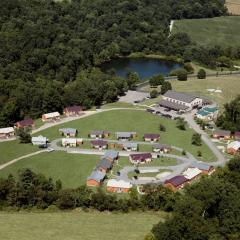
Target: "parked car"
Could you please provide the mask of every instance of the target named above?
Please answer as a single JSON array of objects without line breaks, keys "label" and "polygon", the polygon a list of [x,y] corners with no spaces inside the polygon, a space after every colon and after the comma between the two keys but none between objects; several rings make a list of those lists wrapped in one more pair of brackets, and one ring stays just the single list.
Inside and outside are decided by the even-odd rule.
[{"label": "parked car", "polygon": [[172,119],[172,116],[168,114],[162,114],[162,116],[167,118]]},{"label": "parked car", "polygon": [[163,110],[166,112],[170,112],[172,110],[168,108],[167,108]]},{"label": "parked car", "polygon": [[44,149],[48,148],[48,145],[46,144],[41,145],[37,146],[42,149]]},{"label": "parked car", "polygon": [[51,153],[50,152],[56,151],[52,148],[48,148],[47,151],[47,152]]},{"label": "parked car", "polygon": [[152,113],[154,113],[156,111],[152,109],[148,109],[145,111]]}]

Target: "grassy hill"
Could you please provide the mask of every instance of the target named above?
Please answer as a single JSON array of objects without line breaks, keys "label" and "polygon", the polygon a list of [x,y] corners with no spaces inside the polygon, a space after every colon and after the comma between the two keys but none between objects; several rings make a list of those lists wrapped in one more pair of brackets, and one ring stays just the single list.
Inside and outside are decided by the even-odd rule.
[{"label": "grassy hill", "polygon": [[135,213],[123,214],[103,213],[93,212],[89,213],[81,212],[58,212],[56,213],[0,213],[0,220],[1,229],[0,234],[0,239],[9,240],[68,240],[74,240],[78,239],[87,240],[111,240],[115,239],[122,240],[128,239],[129,240],[139,240],[144,239],[144,237],[151,229],[153,224],[155,224],[160,221],[165,214],[161,213]]},{"label": "grassy hill", "polygon": [[202,45],[217,45],[215,44],[226,46],[240,46],[240,36],[239,32],[240,26],[240,16],[226,16],[228,17],[209,18],[203,19],[199,19],[179,20],[174,22],[173,30],[173,34],[179,32],[184,32],[188,33],[192,40]]}]

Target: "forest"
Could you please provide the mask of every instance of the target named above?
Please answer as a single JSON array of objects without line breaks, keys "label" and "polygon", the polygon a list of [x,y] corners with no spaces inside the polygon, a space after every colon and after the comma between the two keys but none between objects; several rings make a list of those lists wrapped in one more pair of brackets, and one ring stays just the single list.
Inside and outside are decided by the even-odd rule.
[{"label": "forest", "polygon": [[[160,0],[115,0],[113,5],[110,0],[95,0],[91,1],[77,0],[66,1],[38,0],[0,0],[0,126],[12,125],[15,121],[27,117],[38,117],[42,112],[60,110],[68,104],[80,104],[88,107],[106,101],[115,100],[119,92],[123,92],[129,87],[123,81],[112,74],[103,73],[90,68],[99,66],[104,62],[116,57],[128,55],[133,52],[158,53],[181,56],[185,59],[197,58],[200,62],[213,63],[213,59],[225,53],[218,48],[212,50],[206,49],[197,49],[186,34],[179,33],[168,38],[170,19],[212,17],[227,14],[224,4],[224,0]],[[95,96],[103,86],[107,93]],[[233,53],[239,55],[240,51],[232,51],[228,50],[227,54]],[[72,90],[76,84],[76,91]]]}]

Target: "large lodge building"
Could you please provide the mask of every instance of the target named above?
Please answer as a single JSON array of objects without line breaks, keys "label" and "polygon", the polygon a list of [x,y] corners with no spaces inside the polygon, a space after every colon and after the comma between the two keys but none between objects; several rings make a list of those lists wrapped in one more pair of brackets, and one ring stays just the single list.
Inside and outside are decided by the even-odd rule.
[{"label": "large lodge building", "polygon": [[201,107],[203,104],[203,99],[200,98],[196,96],[179,92],[174,92],[176,91],[169,90],[163,95],[163,99],[160,101],[159,105],[163,107],[177,111],[185,112],[190,111],[194,108]]}]

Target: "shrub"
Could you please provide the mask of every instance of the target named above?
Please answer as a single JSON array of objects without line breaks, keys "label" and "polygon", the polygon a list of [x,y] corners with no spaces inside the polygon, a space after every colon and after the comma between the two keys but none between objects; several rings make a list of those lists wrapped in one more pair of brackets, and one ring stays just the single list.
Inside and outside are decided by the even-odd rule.
[{"label": "shrub", "polygon": [[206,77],[206,71],[204,69],[200,69],[198,72],[197,77],[199,79],[205,79]]},{"label": "shrub", "polygon": [[156,90],[152,90],[150,93],[150,97],[152,98],[156,98],[158,95],[158,91]]},{"label": "shrub", "polygon": [[186,81],[187,79],[187,71],[184,69],[182,69],[178,71],[177,75],[177,79],[180,81]]}]

